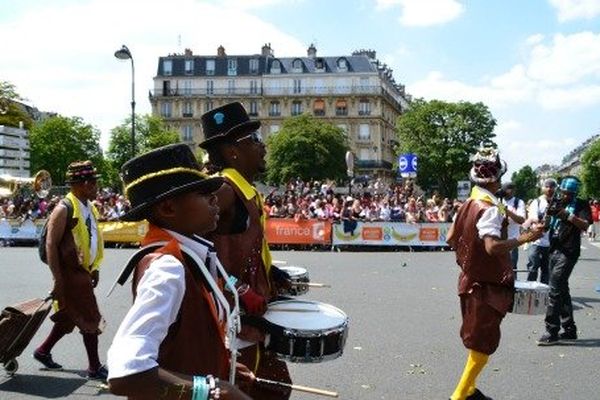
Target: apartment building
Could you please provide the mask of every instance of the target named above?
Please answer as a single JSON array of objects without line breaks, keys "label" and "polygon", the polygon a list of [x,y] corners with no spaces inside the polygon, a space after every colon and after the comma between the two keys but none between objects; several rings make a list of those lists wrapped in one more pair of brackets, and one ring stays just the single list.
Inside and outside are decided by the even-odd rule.
[{"label": "apartment building", "polygon": [[347,56],[317,56],[317,49],[312,44],[304,57],[276,57],[270,44],[264,44],[260,54],[244,55],[228,55],[221,45],[215,55],[195,55],[187,48],[183,54],[172,54],[159,58],[158,68],[150,98],[153,114],[162,116],[170,126],[180,131],[182,141],[194,145],[203,140],[200,121],[201,114],[213,108],[232,101],[242,101],[251,117],[261,119],[263,139],[278,133],[285,118],[306,113],[338,126],[345,131],[356,160],[356,173],[385,177],[391,177],[396,141],[395,125],[398,117],[407,109],[410,96],[405,93],[404,86],[396,83],[389,68],[377,60],[375,50],[358,50]]}]

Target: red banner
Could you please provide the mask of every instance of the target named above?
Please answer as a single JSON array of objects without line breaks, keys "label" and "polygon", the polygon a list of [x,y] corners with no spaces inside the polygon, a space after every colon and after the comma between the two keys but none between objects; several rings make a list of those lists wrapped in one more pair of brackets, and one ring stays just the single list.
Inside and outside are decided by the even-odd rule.
[{"label": "red banner", "polygon": [[332,226],[330,221],[310,220],[302,220],[296,221],[293,219],[282,218],[282,219],[275,218],[267,220],[266,233],[268,243],[273,244],[331,244],[331,232]]}]

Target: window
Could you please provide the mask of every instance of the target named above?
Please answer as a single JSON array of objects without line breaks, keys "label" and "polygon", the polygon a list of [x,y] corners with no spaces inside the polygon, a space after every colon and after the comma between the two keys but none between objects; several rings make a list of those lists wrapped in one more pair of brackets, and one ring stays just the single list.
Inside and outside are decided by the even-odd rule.
[{"label": "window", "polygon": [[169,76],[172,75],[172,60],[163,60],[163,73],[165,76]]},{"label": "window", "polygon": [[171,118],[172,112],[172,104],[169,100],[168,102],[163,102],[161,105],[161,116],[167,118]]},{"label": "window", "polygon": [[207,81],[206,82],[206,94],[210,95],[214,94],[214,81],[210,80],[209,80]]},{"label": "window", "polygon": [[341,99],[336,101],[336,115],[339,116],[345,116],[348,114],[347,111],[347,104],[346,100]]},{"label": "window", "polygon": [[237,59],[228,59],[227,63],[228,67],[228,75],[232,76],[233,75],[237,75]]},{"label": "window", "polygon": [[250,74],[257,74],[259,69],[259,60],[257,59],[250,59],[249,62],[249,70]]},{"label": "window", "polygon": [[366,141],[370,140],[370,129],[369,124],[360,124],[359,127],[358,140]]},{"label": "window", "polygon": [[183,94],[188,96],[192,94],[192,81],[190,80],[186,80],[184,81],[183,82]]},{"label": "window", "polygon": [[339,58],[337,61],[337,66],[339,71],[347,71],[347,60],[344,58]]},{"label": "window", "polygon": [[212,99],[205,102],[205,112],[209,112],[210,111],[214,108]]},{"label": "window", "polygon": [[229,78],[228,83],[227,93],[230,94],[230,95],[235,93],[235,80]]},{"label": "window", "polygon": [[294,79],[293,82],[293,92],[294,94],[298,94],[302,92],[302,81],[299,79]]},{"label": "window", "polygon": [[276,134],[279,130],[280,129],[279,125],[272,125],[268,128],[270,129],[270,134]]},{"label": "window", "polygon": [[194,71],[194,61],[192,60],[185,60],[185,75],[193,75]]},{"label": "window", "polygon": [[190,125],[184,125],[182,128],[182,140],[185,142],[189,142],[193,141],[193,127]]},{"label": "window", "polygon": [[207,60],[206,61],[206,75],[214,75],[215,73],[215,60],[213,59],[209,59]]},{"label": "window", "polygon": [[170,81],[166,80],[164,81],[163,82],[163,96],[169,96],[173,93],[171,93],[171,88]]},{"label": "window", "polygon": [[361,77],[359,83],[361,90],[365,91],[368,89],[369,85],[369,78],[367,77]]},{"label": "window", "polygon": [[321,99],[317,99],[319,100],[315,100],[313,104],[313,112],[315,116],[324,116],[325,114],[325,102]]},{"label": "window", "polygon": [[193,107],[191,102],[188,101],[183,103],[182,114],[182,116],[186,118],[193,117]]},{"label": "window", "polygon": [[254,101],[250,101],[250,105],[249,114],[251,116],[257,116],[258,114],[258,105],[257,101],[253,100]]},{"label": "window", "polygon": [[371,113],[371,107],[370,103],[368,99],[361,99],[359,103],[359,107],[358,114],[361,115],[370,115]]},{"label": "window", "polygon": [[281,64],[279,60],[273,60],[271,66],[271,70],[269,71],[273,74],[277,74],[281,73]]},{"label": "window", "polygon": [[250,94],[257,94],[258,92],[258,82],[255,80],[251,80],[250,83]]},{"label": "window", "polygon": [[299,73],[303,72],[302,63],[303,62],[299,59],[295,59],[292,64],[293,72],[298,73]]},{"label": "window", "polygon": [[292,109],[291,114],[294,116],[302,114],[303,110],[302,103],[301,101],[293,101],[292,104]]},{"label": "window", "polygon": [[280,116],[281,114],[280,104],[279,101],[271,101],[269,111],[269,116]]},{"label": "window", "polygon": [[321,58],[317,58],[315,62],[315,66],[316,72],[323,72],[325,68],[325,64],[323,59]]}]

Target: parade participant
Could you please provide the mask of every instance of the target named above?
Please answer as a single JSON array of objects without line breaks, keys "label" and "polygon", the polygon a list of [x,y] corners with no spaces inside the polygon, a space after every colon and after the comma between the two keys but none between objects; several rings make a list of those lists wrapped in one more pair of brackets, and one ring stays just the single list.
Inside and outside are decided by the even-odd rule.
[{"label": "parade participant", "polygon": [[514,275],[509,254],[511,250],[522,244],[538,239],[543,233],[543,226],[538,226],[523,233],[517,239],[507,239],[507,216],[504,207],[494,195],[500,188],[500,180],[506,169],[506,164],[500,159],[496,149],[489,147],[483,147],[472,158],[473,164],[470,174],[470,179],[475,185],[468,200],[462,205],[448,235],[448,243],[456,252],[456,260],[461,270],[458,282],[462,319],[460,334],[465,346],[469,351],[465,369],[450,400],[484,400],[489,398],[476,388],[476,379],[486,364],[490,355],[494,353],[498,346],[500,338],[500,325],[503,318],[512,307],[514,286]]},{"label": "parade participant", "polygon": [[59,369],[63,367],[52,359],[51,351],[58,341],[78,327],[82,335],[88,358],[87,376],[91,379],[105,380],[107,376],[107,369],[101,365],[98,353],[98,336],[101,332],[103,322],[94,293],[94,288],[98,285],[100,264],[103,258],[103,240],[98,225],[98,212],[92,203],[97,193],[97,180],[99,176],[91,161],[77,161],[68,165],[65,182],[70,186],[70,191],[62,202],[55,207],[48,220],[46,242],[46,260],[51,270],[54,281],[53,296],[56,313],[51,316],[54,325],[48,337],[34,352],[33,357],[48,369]]},{"label": "parade participant", "polygon": [[[218,253],[227,271],[238,279],[241,285],[239,289],[241,306],[247,315],[260,316],[266,311],[268,301],[274,298],[280,285],[286,285],[287,277],[277,268],[273,266],[268,244],[265,237],[265,215],[263,211],[263,200],[253,184],[257,176],[265,171],[266,166],[265,159],[266,150],[259,129],[260,121],[251,121],[241,103],[233,102],[205,113],[201,118],[205,141],[199,145],[208,151],[211,172],[219,171],[226,183],[216,192],[221,215],[216,229],[207,237],[214,242]],[[286,364],[278,360],[275,355],[265,350],[265,332],[242,322],[242,331],[239,336],[240,340],[241,356],[240,361],[249,366],[257,376],[264,378],[287,383],[291,382]],[[290,390],[282,387],[254,385],[245,389],[252,397],[263,400],[289,398]]]},{"label": "parade participant", "polygon": [[[549,282],[549,248],[550,244],[548,231],[541,238],[532,243],[529,249],[529,257],[527,266],[529,271],[527,281],[537,281],[539,269],[540,273],[540,282],[546,284]],[[522,225],[526,228],[535,223],[544,223],[544,217],[549,203],[554,195],[558,183],[552,178],[547,178],[542,185],[542,194],[531,203],[528,214],[528,220]]]},{"label": "parade participant", "polygon": [[[559,201],[551,205],[546,213],[552,217],[550,224],[550,290],[545,322],[546,331],[536,343],[541,346],[553,345],[562,341],[577,340],[577,330],[573,316],[573,310],[568,281],[580,254],[581,234],[586,231],[592,221],[590,208],[588,202],[577,197],[581,182],[575,176],[567,176],[561,180],[559,188],[561,196]],[[564,331],[559,334],[561,324]]]},{"label": "parade participant", "polygon": [[[515,186],[512,182],[508,182],[502,185],[502,190],[500,191],[502,203],[506,206],[505,211],[508,218],[508,226],[507,231],[508,239],[515,239],[519,236],[521,224],[525,223],[526,211],[525,202],[514,195]],[[518,247],[511,250],[511,262],[513,266],[513,269],[517,269],[519,251]]]},{"label": "parade participant", "polygon": [[[131,210],[122,216],[123,221],[149,220],[149,229],[142,242],[143,246],[156,245],[150,251],[136,260],[133,282],[134,303],[123,320],[108,351],[109,379],[110,390],[116,394],[138,399],[249,399],[246,395],[227,381],[230,365],[225,331],[231,324],[229,306],[218,286],[217,266],[219,262],[210,243],[197,236],[215,228],[218,217],[215,192],[223,183],[220,178],[209,178],[202,172],[187,144],[174,144],[154,150],[131,160],[123,165],[122,172],[125,193],[131,203]],[[251,378],[250,371],[241,366],[242,375]]]}]

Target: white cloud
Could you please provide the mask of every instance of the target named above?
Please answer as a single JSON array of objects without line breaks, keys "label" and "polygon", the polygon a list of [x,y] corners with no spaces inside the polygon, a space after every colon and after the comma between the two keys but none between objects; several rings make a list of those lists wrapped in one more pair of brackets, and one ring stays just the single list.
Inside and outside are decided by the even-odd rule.
[{"label": "white cloud", "polygon": [[565,22],[577,19],[591,19],[599,15],[600,15],[600,0],[549,0],[550,4],[557,10],[558,16],[558,20],[561,22]]},{"label": "white cloud", "polygon": [[285,4],[287,7],[294,3],[299,3],[304,0],[215,0],[211,2],[220,7],[225,7],[230,9],[245,10],[256,9],[260,8],[271,7],[278,4]]},{"label": "white cloud", "polygon": [[[0,37],[13,39],[0,41],[0,54],[4,55],[0,68],[0,78],[16,85],[19,93],[41,110],[58,112],[66,116],[79,115],[87,122],[100,128],[103,133],[103,146],[107,141],[109,131],[130,114],[131,76],[129,64],[116,59],[113,54],[124,43],[131,49],[135,63],[137,112],[142,113],[151,112],[147,95],[157,70],[158,57],[190,48],[197,54],[216,54],[217,47],[222,44],[229,54],[246,54],[259,53],[264,42],[271,42],[277,55],[304,54],[306,45],[272,25],[244,11],[223,8],[194,0],[178,0],[165,11],[164,2],[156,0],[93,0],[87,1],[67,0],[60,3],[37,3],[35,12],[25,12],[9,24],[0,24]],[[181,48],[177,45],[181,35]]]},{"label": "white cloud", "polygon": [[538,102],[545,108],[551,110],[560,110],[570,108],[581,108],[600,104],[600,85],[595,85],[591,86],[579,86],[566,89],[545,89],[540,91],[538,95]]},{"label": "white cloud", "polygon": [[376,9],[383,10],[398,6],[403,10],[399,19],[402,26],[423,27],[443,24],[451,21],[459,17],[464,11],[464,6],[458,0],[376,0]]}]

